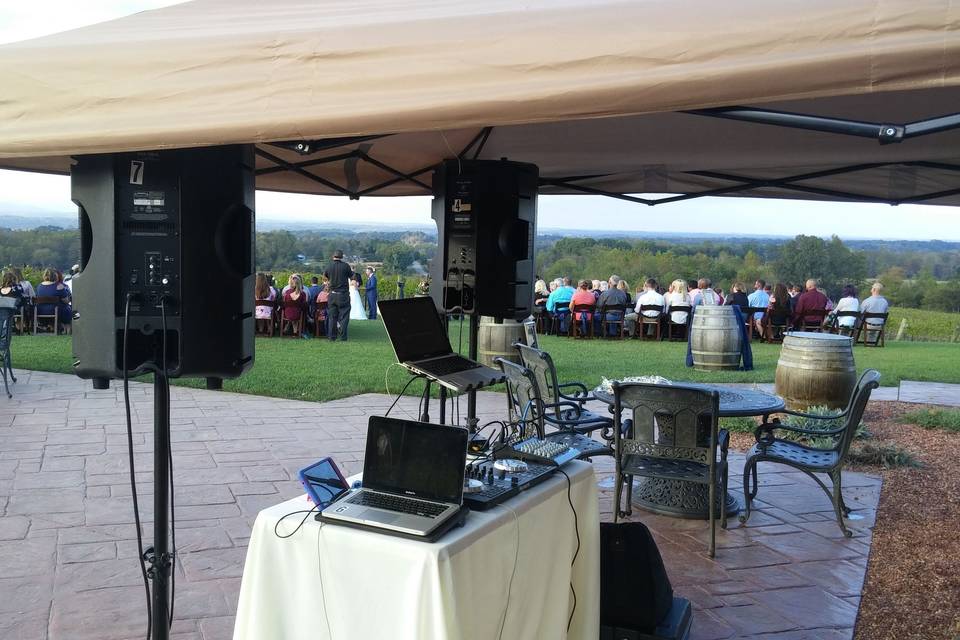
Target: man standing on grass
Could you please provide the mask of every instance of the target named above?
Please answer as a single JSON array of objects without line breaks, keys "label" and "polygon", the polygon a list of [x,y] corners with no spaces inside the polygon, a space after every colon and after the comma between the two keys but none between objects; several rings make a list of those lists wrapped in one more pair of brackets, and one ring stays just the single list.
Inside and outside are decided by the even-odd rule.
[{"label": "man standing on grass", "polygon": [[377,285],[377,279],[373,267],[367,267],[365,271],[367,278],[365,286],[365,292],[368,315],[368,319],[372,320],[376,320],[377,316],[377,302],[378,298]]},{"label": "man standing on grass", "polygon": [[328,336],[331,341],[336,341],[338,334],[342,341],[347,341],[350,310],[349,281],[353,274],[350,265],[343,261],[343,251],[338,249],[334,252],[332,260],[323,274],[329,280],[328,315],[329,328]]}]

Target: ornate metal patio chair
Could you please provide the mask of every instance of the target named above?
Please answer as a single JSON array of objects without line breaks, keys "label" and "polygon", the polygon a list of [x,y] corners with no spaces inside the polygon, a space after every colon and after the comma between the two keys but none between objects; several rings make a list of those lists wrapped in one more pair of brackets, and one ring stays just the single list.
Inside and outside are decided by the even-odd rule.
[{"label": "ornate metal patio chair", "polygon": [[0,370],[2,373],[5,391],[9,399],[12,398],[8,384],[8,374],[14,384],[17,380],[13,373],[11,362],[11,356],[10,352],[14,322],[14,318],[15,310],[12,298],[0,298]]},{"label": "ornate metal patio chair", "polygon": [[[506,378],[508,410],[511,422],[515,422],[520,426],[520,438],[536,436],[542,439],[564,443],[581,451],[578,459],[587,459],[600,455],[614,455],[610,446],[575,431],[576,424],[560,420],[550,423],[558,430],[548,433],[545,429],[545,416],[547,411],[558,407],[544,402],[539,390],[534,373],[527,368],[502,358],[495,358]],[[576,406],[574,402],[564,401],[560,405]]]},{"label": "ornate metal patio chair", "polygon": [[[758,493],[757,466],[759,462],[772,462],[787,465],[802,471],[815,480],[831,500],[839,526],[846,538],[853,535],[846,527],[843,519],[851,510],[845,506],[842,494],[842,471],[845,459],[872,391],[879,386],[880,373],[870,368],[862,375],[853,392],[846,408],[840,413],[827,416],[807,414],[787,410],[782,413],[813,419],[828,420],[844,417],[846,421],[842,426],[828,430],[812,430],[784,425],[776,418],[757,427],[755,435],[757,441],[748,454],[743,471],[744,509],[739,518],[741,522],[747,522],[751,512],[751,503]],[[835,445],[829,448],[818,448],[779,438],[773,434],[777,429],[811,436],[836,437]],[[829,476],[833,487],[832,493],[816,473]]]},{"label": "ornate metal patio chair", "polygon": [[585,434],[600,429],[602,438],[608,442],[612,440],[613,419],[587,410],[584,406],[586,402],[595,399],[582,382],[559,383],[554,363],[548,353],[521,343],[516,343],[512,346],[518,349],[523,366],[532,371],[545,408],[544,419],[547,425],[566,428],[570,427],[578,433]]},{"label": "ornate metal patio chair", "polygon": [[[718,508],[722,528],[726,528],[727,453],[729,438],[727,431],[718,428],[719,396],[717,392],[680,386],[614,382],[614,446],[616,465],[614,521],[632,513],[633,478],[644,477],[662,485],[667,492],[676,481],[707,486],[710,529],[709,557],[714,557],[716,545],[716,524]],[[621,510],[624,484],[626,488],[625,509]],[[626,409],[633,416],[623,421],[622,414]]]}]

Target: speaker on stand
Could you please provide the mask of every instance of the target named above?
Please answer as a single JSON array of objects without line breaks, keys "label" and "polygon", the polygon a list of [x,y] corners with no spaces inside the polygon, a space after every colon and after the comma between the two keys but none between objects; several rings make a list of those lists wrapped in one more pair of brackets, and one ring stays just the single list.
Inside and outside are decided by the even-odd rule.
[{"label": "speaker on stand", "polygon": [[81,243],[80,273],[73,278],[73,368],[78,377],[92,379],[95,389],[107,388],[110,380],[152,372],[154,379],[154,547],[146,555],[152,580],[152,639],[169,639],[170,583],[173,558],[169,550],[170,472],[169,377],[204,377],[216,387],[223,378],[235,378],[252,366],[254,355],[254,152],[251,144],[218,147],[78,156],[71,170],[72,198],[79,208]]},{"label": "speaker on stand", "polygon": [[[431,264],[431,294],[440,312],[447,316],[463,314],[469,318],[469,358],[477,360],[479,316],[490,316],[501,321],[505,319],[523,320],[532,313],[535,266],[536,207],[540,173],[536,165],[502,160],[453,160],[445,160],[434,174],[432,214],[438,228],[438,251]],[[472,434],[476,428],[476,392],[472,389],[468,394],[467,425]],[[441,388],[441,412],[444,393]]]}]

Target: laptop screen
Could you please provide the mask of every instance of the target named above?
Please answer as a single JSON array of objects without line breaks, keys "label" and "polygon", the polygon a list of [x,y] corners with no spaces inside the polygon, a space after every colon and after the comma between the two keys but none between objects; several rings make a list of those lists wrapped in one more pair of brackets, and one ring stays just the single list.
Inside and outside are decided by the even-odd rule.
[{"label": "laptop screen", "polygon": [[403,363],[450,354],[452,350],[442,321],[431,297],[416,297],[399,300],[382,301],[377,305],[399,362]]},{"label": "laptop screen", "polygon": [[461,504],[468,438],[466,430],[458,427],[431,424],[399,419],[371,416],[369,420],[363,475],[363,486],[374,490],[407,495],[430,500]]}]

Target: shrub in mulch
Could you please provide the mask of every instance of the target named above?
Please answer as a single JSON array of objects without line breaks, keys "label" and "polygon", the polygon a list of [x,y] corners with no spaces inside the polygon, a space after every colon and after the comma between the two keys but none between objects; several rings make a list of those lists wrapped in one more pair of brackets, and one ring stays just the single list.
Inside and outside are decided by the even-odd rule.
[{"label": "shrub in mulch", "polygon": [[917,425],[929,429],[938,429],[955,432],[960,432],[960,410],[956,409],[931,408],[925,408],[906,413],[902,416],[902,420],[907,423]]}]

